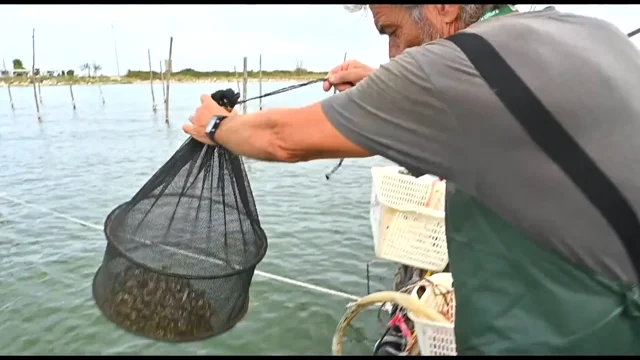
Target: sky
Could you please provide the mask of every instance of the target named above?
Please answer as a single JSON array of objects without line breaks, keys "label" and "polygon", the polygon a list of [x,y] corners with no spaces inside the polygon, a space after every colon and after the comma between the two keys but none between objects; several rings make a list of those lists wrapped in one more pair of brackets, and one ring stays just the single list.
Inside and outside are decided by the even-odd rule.
[{"label": "sky", "polygon": [[[13,59],[20,58],[28,69],[32,63],[31,29],[35,28],[36,50],[36,68],[79,71],[81,64],[95,61],[102,66],[102,73],[110,75],[125,74],[128,69],[145,70],[149,68],[147,50],[151,51],[153,69],[158,71],[160,60],[168,58],[170,35],[173,39],[173,71],[189,67],[198,70],[233,70],[234,65],[241,70],[243,56],[247,56],[249,69],[258,69],[258,55],[263,55],[263,70],[294,69],[299,61],[309,70],[326,71],[342,62],[345,51],[349,57],[374,66],[387,62],[387,40],[374,29],[371,13],[349,13],[340,5],[0,5],[0,58],[4,59],[9,70]],[[559,10],[601,18],[613,23],[626,33],[640,27],[640,5],[554,5]],[[517,5],[521,11],[528,11],[531,5]],[[640,47],[640,34],[633,41]],[[118,59],[116,63],[114,40],[117,45]],[[539,9],[547,5],[535,5]]]}]

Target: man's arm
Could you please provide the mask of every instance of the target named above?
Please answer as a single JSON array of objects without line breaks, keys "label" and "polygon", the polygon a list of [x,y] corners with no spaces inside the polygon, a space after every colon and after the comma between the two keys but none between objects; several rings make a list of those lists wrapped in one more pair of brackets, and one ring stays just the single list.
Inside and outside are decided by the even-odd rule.
[{"label": "man's arm", "polygon": [[232,116],[222,122],[215,136],[215,141],[235,153],[262,160],[271,161],[294,162],[324,158],[365,157],[373,155],[351,142],[341,135],[328,120],[322,110],[320,103],[316,103],[302,108],[279,109],[275,108],[240,116]]},{"label": "man's arm", "polygon": [[452,159],[457,152],[454,136],[456,131],[455,121],[424,70],[433,57],[427,45],[406,51],[373,73],[354,88],[325,99],[321,102],[306,107],[289,109],[273,109],[242,116],[233,116],[223,122],[216,134],[215,140],[235,153],[263,160],[295,162],[322,158],[361,157],[381,155],[405,167],[417,174],[427,172],[447,178],[451,175]]}]

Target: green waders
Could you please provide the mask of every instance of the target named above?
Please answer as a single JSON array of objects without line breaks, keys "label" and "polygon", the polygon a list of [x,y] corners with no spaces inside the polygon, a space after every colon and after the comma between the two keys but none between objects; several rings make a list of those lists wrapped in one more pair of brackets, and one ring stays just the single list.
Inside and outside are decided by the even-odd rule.
[{"label": "green waders", "polygon": [[636,286],[629,288],[572,266],[552,251],[541,249],[534,241],[472,197],[456,189],[454,184],[447,183],[446,223],[449,255],[456,296],[456,319],[455,330],[458,353],[462,355],[476,354],[497,355],[541,354],[564,355],[640,355],[640,289]]},{"label": "green waders", "polygon": [[[446,223],[449,255],[456,297],[456,341],[459,354],[514,355],[529,354],[546,355],[640,355],[640,289],[637,284],[631,286],[607,280],[588,269],[578,268],[550,249],[542,249],[534,240],[471,196],[462,192],[450,181],[447,185]],[[636,216],[604,174],[561,127],[557,121],[492,46],[478,34],[462,32],[447,38],[459,47],[532,139],[568,176],[610,223],[626,247],[632,251],[640,237],[630,237],[628,229],[638,228]],[[610,222],[611,211],[625,219],[626,223]],[[601,194],[593,191],[593,184],[616,202],[606,198],[603,205]],[[638,254],[630,253],[632,259]]]}]

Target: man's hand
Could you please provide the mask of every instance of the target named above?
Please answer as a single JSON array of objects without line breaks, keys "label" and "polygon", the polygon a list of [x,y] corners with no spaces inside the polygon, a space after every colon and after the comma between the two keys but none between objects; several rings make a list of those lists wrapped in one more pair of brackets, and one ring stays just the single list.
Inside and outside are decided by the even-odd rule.
[{"label": "man's hand", "polygon": [[184,132],[190,135],[202,143],[211,144],[212,143],[206,134],[205,128],[212,117],[219,115],[229,116],[231,113],[227,110],[216,103],[209,94],[203,94],[201,97],[201,106],[197,108],[195,114],[189,117],[190,123],[184,124],[182,128]]},{"label": "man's hand", "polygon": [[337,66],[330,71],[328,75],[328,81],[323,81],[323,91],[329,91],[334,88],[341,92],[352,87],[372,73],[375,69],[361,63],[355,60],[349,60]]}]

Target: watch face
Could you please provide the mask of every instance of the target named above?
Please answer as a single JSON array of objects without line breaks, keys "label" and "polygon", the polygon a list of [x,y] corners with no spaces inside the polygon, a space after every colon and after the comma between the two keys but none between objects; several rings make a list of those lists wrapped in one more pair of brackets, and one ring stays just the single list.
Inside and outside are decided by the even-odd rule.
[{"label": "watch face", "polygon": [[209,133],[212,131],[215,124],[219,117],[218,116],[214,116],[208,123],[205,129],[206,132]]}]

